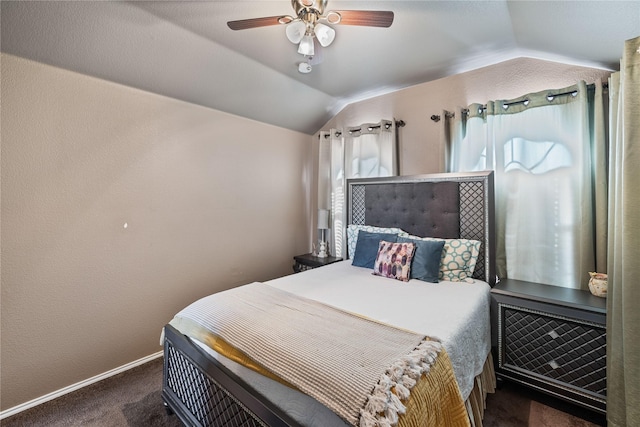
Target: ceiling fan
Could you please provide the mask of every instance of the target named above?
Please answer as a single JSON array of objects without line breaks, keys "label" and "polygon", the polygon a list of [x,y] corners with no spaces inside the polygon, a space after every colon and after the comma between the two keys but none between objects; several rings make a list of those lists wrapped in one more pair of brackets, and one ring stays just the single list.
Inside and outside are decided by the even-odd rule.
[{"label": "ceiling fan", "polygon": [[276,25],[286,25],[285,35],[291,42],[298,45],[298,53],[302,54],[307,60],[299,64],[299,71],[306,74],[312,70],[310,61],[316,53],[316,43],[323,47],[327,47],[334,41],[336,32],[330,25],[350,25],[379,27],[388,28],[393,23],[394,13],[390,11],[355,10],[325,11],[328,0],[291,0],[292,6],[295,12],[295,16],[285,15],[229,21],[227,24],[231,30],[239,30]]}]

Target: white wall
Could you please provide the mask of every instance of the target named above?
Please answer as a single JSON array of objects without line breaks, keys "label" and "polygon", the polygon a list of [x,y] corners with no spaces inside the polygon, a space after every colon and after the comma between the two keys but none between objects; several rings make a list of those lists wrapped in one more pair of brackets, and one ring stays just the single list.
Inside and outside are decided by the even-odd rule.
[{"label": "white wall", "polygon": [[162,326],[180,309],[201,296],[242,284],[292,273],[292,257],[310,249],[311,186],[314,181],[313,137],[8,55],[2,53],[1,168],[1,309],[2,411],[162,350],[159,341]]}]

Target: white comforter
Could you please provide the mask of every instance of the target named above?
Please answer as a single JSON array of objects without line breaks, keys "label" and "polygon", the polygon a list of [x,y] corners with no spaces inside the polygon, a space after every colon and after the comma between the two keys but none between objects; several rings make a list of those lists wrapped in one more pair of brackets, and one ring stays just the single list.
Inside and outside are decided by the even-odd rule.
[{"label": "white comforter", "polygon": [[341,309],[366,316],[399,327],[440,339],[449,354],[463,400],[467,399],[473,387],[474,377],[482,372],[482,368],[490,350],[490,286],[481,280],[474,283],[456,282],[429,283],[416,280],[405,282],[373,275],[370,269],[355,267],[347,260],[323,267],[265,282],[270,285],[304,297],[314,299]]}]

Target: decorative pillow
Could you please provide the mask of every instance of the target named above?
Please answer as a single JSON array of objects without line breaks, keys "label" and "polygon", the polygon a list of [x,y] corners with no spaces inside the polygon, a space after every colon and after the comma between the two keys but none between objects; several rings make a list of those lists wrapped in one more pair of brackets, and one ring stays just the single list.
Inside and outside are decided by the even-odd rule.
[{"label": "decorative pillow", "polygon": [[391,234],[407,233],[402,230],[398,228],[387,228],[365,225],[358,225],[350,224],[347,228],[347,254],[349,259],[354,257],[358,236],[359,231],[361,230],[374,233],[393,233]]},{"label": "decorative pillow", "polygon": [[410,278],[433,283],[437,283],[439,278],[440,262],[442,257],[445,240],[429,239],[418,238],[414,236],[410,237],[406,237],[398,236],[397,242],[402,243],[413,243],[416,247],[412,262]]},{"label": "decorative pillow", "polygon": [[384,240],[392,242],[396,242],[397,234],[387,233],[373,233],[361,230],[358,234],[357,242],[353,258],[352,265],[369,268],[373,268],[379,248],[380,241]]},{"label": "decorative pillow", "polygon": [[403,281],[408,281],[410,277],[412,260],[416,247],[414,243],[406,242],[399,243],[389,242],[384,240],[380,242],[374,265],[373,274]]},{"label": "decorative pillow", "polygon": [[412,239],[421,241],[444,242],[444,246],[439,264],[438,280],[442,281],[450,281],[454,282],[465,281],[471,281],[478,257],[481,242],[476,240],[460,239],[443,239],[413,236],[404,232],[399,234],[398,241],[402,238]]},{"label": "decorative pillow", "polygon": [[454,282],[472,280],[473,273],[475,269],[481,243],[480,241],[463,239],[445,239],[445,244],[442,258],[440,262],[440,266],[439,279]]}]

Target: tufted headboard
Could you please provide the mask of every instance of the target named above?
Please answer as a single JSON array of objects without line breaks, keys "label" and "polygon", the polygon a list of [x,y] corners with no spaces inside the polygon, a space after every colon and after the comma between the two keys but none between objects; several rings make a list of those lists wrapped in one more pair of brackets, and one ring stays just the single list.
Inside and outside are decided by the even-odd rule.
[{"label": "tufted headboard", "polygon": [[347,181],[348,224],[354,224],[384,227],[397,227],[413,235],[424,237],[478,239],[482,244],[473,277],[485,281],[492,286],[495,284],[494,184],[492,171],[466,173],[422,175],[378,178],[363,178],[351,179]]}]

